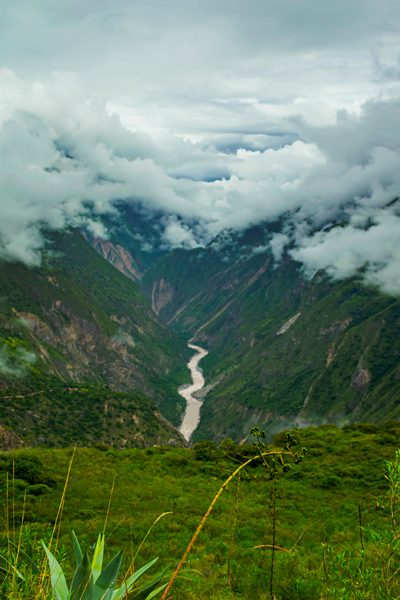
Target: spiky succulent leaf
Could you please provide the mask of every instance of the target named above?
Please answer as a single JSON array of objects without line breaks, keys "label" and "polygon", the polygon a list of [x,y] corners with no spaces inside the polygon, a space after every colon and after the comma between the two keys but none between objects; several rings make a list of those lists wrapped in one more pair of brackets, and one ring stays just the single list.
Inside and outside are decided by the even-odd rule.
[{"label": "spiky succulent leaf", "polygon": [[92,561],[92,570],[93,580],[95,584],[102,571],[103,560],[104,552],[104,545],[105,541],[104,534],[99,534],[96,545]]},{"label": "spiky succulent leaf", "polygon": [[91,565],[87,549],[82,561],[75,573],[71,586],[71,593],[70,600],[94,600],[94,589]]},{"label": "spiky succulent leaf", "polygon": [[96,582],[94,589],[95,591],[94,600],[112,600],[116,582],[121,565],[122,559],[122,551],[120,551],[108,564],[102,571]]},{"label": "spiky succulent leaf", "polygon": [[65,577],[62,569],[60,565],[55,557],[46,546],[42,540],[42,544],[46,553],[50,571],[50,576],[51,580],[52,590],[54,600],[69,600],[69,593]]},{"label": "spiky succulent leaf", "polygon": [[145,600],[151,600],[154,598],[164,590],[167,585],[167,583],[165,583],[157,588],[151,592],[146,596]]},{"label": "spiky succulent leaf", "polygon": [[139,583],[138,587],[134,586],[131,590],[132,597],[136,600],[149,600],[149,599],[157,596],[157,594],[168,584],[159,585],[162,578],[165,572],[160,572],[153,578],[149,581],[144,584]]},{"label": "spiky succulent leaf", "polygon": [[116,590],[112,596],[112,600],[120,600],[127,596],[128,592],[129,592],[133,585],[138,579],[142,575],[157,562],[158,558],[158,557],[152,560],[148,563],[139,569],[125,581],[121,587]]},{"label": "spiky succulent leaf", "polygon": [[83,559],[83,555],[80,544],[76,535],[74,531],[72,531],[72,537],[74,553],[75,555],[76,565],[77,569],[81,564]]}]

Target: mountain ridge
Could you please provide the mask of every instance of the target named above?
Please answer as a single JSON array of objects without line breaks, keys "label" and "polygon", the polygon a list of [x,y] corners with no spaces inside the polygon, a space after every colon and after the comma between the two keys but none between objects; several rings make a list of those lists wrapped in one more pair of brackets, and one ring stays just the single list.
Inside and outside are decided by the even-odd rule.
[{"label": "mountain ridge", "polygon": [[254,252],[254,239],[259,238],[253,232],[253,243],[238,244],[236,255],[223,255],[211,247],[190,251],[178,250],[159,260],[143,277],[142,286],[149,297],[160,278],[175,292],[160,311],[160,317],[174,329],[196,342],[205,344],[210,352],[203,364],[209,391],[205,397],[200,424],[194,435],[195,440],[203,437],[243,439],[254,424],[265,426],[272,432],[287,426],[328,422],[344,423],[356,420],[378,420],[400,417],[400,350],[398,341],[400,332],[400,301],[367,286],[356,278],[333,282],[324,272],[316,272],[312,279],[305,279],[299,264],[285,254],[278,264],[270,251]]}]

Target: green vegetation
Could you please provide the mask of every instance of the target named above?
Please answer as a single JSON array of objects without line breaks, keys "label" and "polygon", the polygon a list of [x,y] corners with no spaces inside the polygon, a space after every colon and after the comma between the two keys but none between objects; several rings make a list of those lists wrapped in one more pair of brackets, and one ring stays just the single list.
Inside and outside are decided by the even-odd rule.
[{"label": "green vegetation", "polygon": [[156,444],[166,444],[170,442],[181,445],[182,441],[178,433],[160,414],[155,404],[138,392],[123,393],[114,391],[105,385],[97,384],[67,384],[54,377],[31,375],[7,388],[3,396],[1,419],[3,428],[14,433],[27,445],[44,445],[49,447],[72,446],[90,446],[101,443],[117,448],[128,447],[140,447]]},{"label": "green vegetation", "polygon": [[176,389],[187,377],[185,370],[186,345],[158,323],[137,285],[122,275],[97,254],[77,231],[52,235],[41,267],[29,268],[19,263],[0,262],[0,424],[30,445],[92,444],[95,440],[115,446],[146,445],[180,439],[170,425],[160,418],[158,411],[171,422],[178,422],[183,408],[183,401]]},{"label": "green vegetation", "polygon": [[[400,422],[389,422],[379,426],[370,424],[351,425],[341,429],[329,426],[292,431],[299,443],[295,448],[308,447],[305,461],[270,472],[260,460],[253,461],[227,486],[204,525],[173,588],[173,599],[180,600],[270,598],[272,545],[274,549],[273,591],[278,600],[396,599],[400,593],[398,577],[399,545],[398,517],[400,474],[400,457],[396,452],[400,437]],[[107,515],[106,537],[108,550],[114,553],[125,547],[123,569],[127,570],[134,556],[137,569],[159,555],[159,565],[168,574],[172,573],[216,493],[240,463],[259,452],[259,446],[239,446],[226,439],[218,448],[211,442],[200,442],[191,449],[165,447],[119,450],[103,447],[76,450],[71,470],[59,527],[57,560],[64,566],[68,582],[74,572],[70,531],[78,531],[83,545],[87,546],[102,529]],[[0,482],[2,498],[7,498],[8,510],[1,515],[2,548],[3,564],[14,563],[16,550],[10,541],[21,548],[18,569],[26,579],[30,567],[22,551],[36,560],[44,553],[39,544],[42,537],[48,545],[73,450],[36,448],[0,454]],[[287,434],[275,437],[274,448],[285,446]],[[19,599],[29,598],[22,583]]]},{"label": "green vegetation", "polygon": [[328,421],[338,424],[363,420],[379,422],[385,419],[400,417],[399,387],[400,369],[400,301],[363,285],[356,279],[332,281],[323,273],[316,273],[311,280],[306,279],[297,264],[286,255],[277,266],[270,251],[254,252],[255,246],[264,244],[271,232],[268,226],[232,236],[229,245],[213,243],[205,249],[178,250],[162,258],[149,269],[141,283],[149,298],[154,284],[162,279],[174,292],[160,314],[161,318],[180,334],[208,347],[209,353],[202,363],[207,383],[212,386],[204,401],[200,425],[193,436],[196,441],[206,438],[220,440],[227,436],[237,440],[243,439],[254,424],[259,424],[272,433],[297,422],[315,424]]}]

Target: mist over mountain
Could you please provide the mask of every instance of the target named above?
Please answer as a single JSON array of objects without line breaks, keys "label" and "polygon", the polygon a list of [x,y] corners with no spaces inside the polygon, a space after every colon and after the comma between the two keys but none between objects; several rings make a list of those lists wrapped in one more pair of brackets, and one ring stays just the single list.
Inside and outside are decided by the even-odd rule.
[{"label": "mist over mountain", "polygon": [[284,217],[284,225],[279,238],[270,243],[289,247],[293,257],[304,265],[306,272],[325,268],[336,280],[352,276],[363,268],[365,280],[392,294],[399,293],[399,257],[400,219],[397,198],[400,174],[399,139],[395,132],[400,125],[400,101],[396,99],[377,99],[366,102],[355,115],[341,110],[332,124],[316,126],[300,118],[291,122],[297,137],[290,141],[284,139],[281,146],[257,150],[240,147],[234,153],[169,135],[155,141],[147,134],[128,130],[117,116],[109,114],[105,106],[81,96],[77,83],[61,76],[44,83],[26,81],[5,70],[1,71],[1,88],[4,99],[1,110],[0,150],[4,159],[1,166],[2,203],[0,209],[1,257],[29,264],[39,264],[45,236],[43,229],[60,230],[68,226],[78,226],[105,240],[109,234],[102,218],[107,215],[117,219],[119,202],[140,204],[144,213],[157,214],[162,243],[168,248],[204,246],[224,229],[242,230],[253,224]]},{"label": "mist over mountain", "polygon": [[[51,271],[65,268],[71,278],[65,289],[80,297],[78,311],[67,309],[78,320],[85,314],[85,328],[97,327],[98,298],[86,293],[87,281],[75,280],[80,258],[71,240],[82,249],[82,269],[100,295],[99,277],[104,276],[115,304],[124,284],[91,257],[89,244],[129,280],[132,296],[144,292],[142,309],[125,305],[124,320],[132,307],[137,327],[112,326],[100,345],[120,348],[135,364],[137,389],[165,408],[163,415],[178,424],[183,414],[176,391],[186,359],[184,344],[191,337],[211,350],[203,364],[213,387],[204,404],[204,424],[198,430],[220,436],[219,415],[213,414],[212,397],[224,404],[237,393],[239,412],[232,412],[232,432],[241,409],[252,407],[243,422],[287,414],[299,421],[318,414],[322,420],[341,413],[347,418],[382,418],[386,410],[366,410],[382,388],[387,414],[397,416],[397,306],[400,288],[400,90],[397,23],[400,13],[395,1],[352,3],[339,0],[333,9],[311,0],[298,4],[251,0],[246,8],[239,2],[138,2],[115,1],[112,8],[89,0],[57,7],[41,0],[20,10],[16,4],[5,9],[0,48],[3,62],[0,66],[0,260],[4,275],[4,332],[0,348],[0,377],[22,381],[42,365],[35,346],[10,347],[6,333],[14,330],[13,315],[29,292],[22,281],[15,284],[21,295],[15,301],[9,285],[15,273],[37,282],[38,303],[30,313],[54,330],[52,351],[59,352],[64,324],[56,315],[61,299]],[[73,372],[79,383],[91,379],[116,387],[107,366]],[[268,376],[252,370],[258,356],[269,357]],[[48,362],[55,375],[67,378],[66,370],[55,359]],[[281,381],[285,360],[294,366],[285,385]],[[286,414],[276,410],[283,393],[288,396]],[[170,355],[174,343],[179,349],[180,366]],[[328,411],[327,389],[337,414]],[[41,312],[51,296],[50,316]],[[331,375],[336,360],[341,375]],[[140,348],[135,336],[142,327]],[[109,306],[106,320],[115,316]],[[384,368],[377,358],[384,353]],[[261,399],[254,408],[254,393]],[[154,361],[163,368],[152,371]]]}]

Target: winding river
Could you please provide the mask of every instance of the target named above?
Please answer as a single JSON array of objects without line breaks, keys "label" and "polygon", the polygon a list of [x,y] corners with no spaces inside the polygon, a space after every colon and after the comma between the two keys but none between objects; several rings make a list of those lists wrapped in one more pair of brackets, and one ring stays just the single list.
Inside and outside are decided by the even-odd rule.
[{"label": "winding river", "polygon": [[178,392],[186,400],[186,409],[184,417],[179,430],[188,442],[189,441],[200,420],[200,410],[202,403],[202,401],[194,397],[194,394],[203,388],[205,381],[202,372],[198,367],[199,363],[208,353],[208,351],[201,347],[190,343],[187,346],[196,352],[187,364],[187,366],[190,371],[192,380],[192,384],[179,389]]}]

